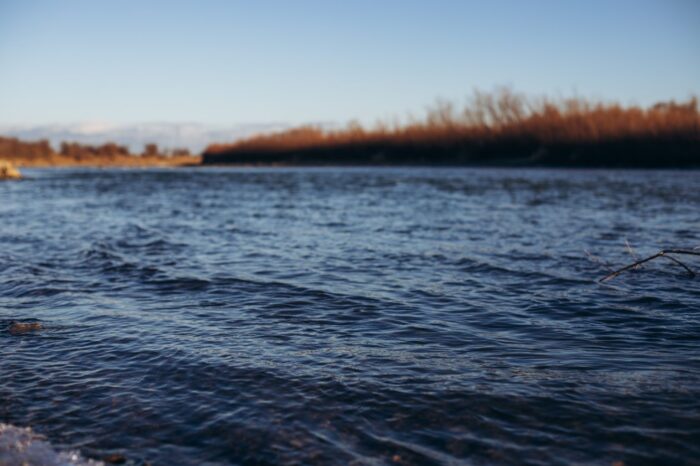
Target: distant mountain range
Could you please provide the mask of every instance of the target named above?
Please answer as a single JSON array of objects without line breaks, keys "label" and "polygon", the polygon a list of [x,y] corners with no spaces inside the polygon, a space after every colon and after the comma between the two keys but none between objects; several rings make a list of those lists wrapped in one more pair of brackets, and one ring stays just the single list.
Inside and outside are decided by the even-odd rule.
[{"label": "distant mountain range", "polygon": [[0,126],[0,136],[9,136],[28,141],[46,139],[57,149],[62,141],[97,145],[109,142],[127,146],[133,152],[140,152],[146,143],[156,143],[162,149],[188,148],[192,153],[200,153],[210,143],[228,143],[257,134],[268,133],[287,129],[291,126],[284,123],[242,124],[228,127],[191,123],[149,123],[120,125],[97,122],[87,122],[85,123],[45,125],[32,126],[28,125]]}]

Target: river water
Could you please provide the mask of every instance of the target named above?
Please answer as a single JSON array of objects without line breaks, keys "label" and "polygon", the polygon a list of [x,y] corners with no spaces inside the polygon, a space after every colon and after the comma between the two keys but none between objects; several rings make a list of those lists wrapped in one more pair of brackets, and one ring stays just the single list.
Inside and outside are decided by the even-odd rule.
[{"label": "river water", "polygon": [[[58,452],[73,451],[93,460],[120,453],[131,464],[376,464],[700,464],[700,278],[690,279],[678,265],[661,259],[602,284],[596,281],[614,268],[665,247],[700,247],[700,175],[696,172],[503,169],[347,168],[188,168],[180,169],[27,169],[24,181],[0,183],[0,422],[39,433]],[[19,333],[8,331],[14,321],[41,323],[42,330]],[[700,272],[699,258],[677,256]]]}]

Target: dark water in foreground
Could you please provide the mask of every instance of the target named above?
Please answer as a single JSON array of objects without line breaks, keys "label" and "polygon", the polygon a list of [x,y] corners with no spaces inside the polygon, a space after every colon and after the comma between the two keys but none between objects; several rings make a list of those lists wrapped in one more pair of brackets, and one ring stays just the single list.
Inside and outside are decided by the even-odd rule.
[{"label": "dark water in foreground", "polygon": [[[630,261],[625,238],[643,255],[668,246],[700,246],[700,173],[476,169],[303,169],[27,170],[28,180],[0,185],[0,422],[33,427],[59,450],[76,449],[92,459],[122,452],[130,462],[159,464],[613,464],[700,464],[700,278],[688,279],[676,265],[660,261],[601,286],[595,281],[608,271],[584,251],[620,266]],[[44,330],[15,336],[4,328],[16,319],[41,321]],[[699,260],[685,257],[686,263],[700,270]]]}]

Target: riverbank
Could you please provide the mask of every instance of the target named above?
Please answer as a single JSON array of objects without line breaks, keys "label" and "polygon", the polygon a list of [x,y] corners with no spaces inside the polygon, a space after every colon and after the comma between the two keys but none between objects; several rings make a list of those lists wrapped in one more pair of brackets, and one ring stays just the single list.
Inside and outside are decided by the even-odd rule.
[{"label": "riverbank", "polygon": [[164,156],[152,157],[136,155],[130,155],[113,158],[90,157],[81,159],[59,156],[55,156],[47,158],[29,159],[6,157],[9,161],[22,168],[39,168],[62,167],[93,167],[98,168],[121,167],[170,167],[195,166],[201,164],[201,156]]},{"label": "riverbank", "polygon": [[474,144],[466,145],[457,144],[438,147],[430,144],[418,145],[409,145],[391,142],[371,144],[351,144],[327,147],[313,147],[295,150],[261,151],[235,149],[221,152],[204,152],[202,159],[202,165],[260,165],[276,166],[346,165],[381,166],[392,165],[443,166],[539,167],[640,168],[700,168],[700,141],[642,140],[622,140],[600,143],[539,145],[525,143],[519,144],[495,143],[479,145]]},{"label": "riverbank", "polygon": [[407,123],[381,124],[369,129],[352,122],[345,129],[329,130],[311,126],[305,126],[278,133],[260,135],[236,142],[210,145],[203,154],[202,164],[370,165],[523,166],[669,168],[700,167],[700,115],[697,98],[692,98],[685,103],[665,102],[645,108],[608,103],[593,103],[579,99],[530,99],[506,90],[493,94],[477,93],[466,107],[460,110],[450,103],[440,102],[421,120],[411,120]]},{"label": "riverbank", "polygon": [[74,167],[78,166],[93,167],[145,167],[154,166],[163,167],[197,165],[201,163],[201,157],[197,155],[192,155],[186,150],[175,150],[167,152],[160,151],[156,145],[150,144],[145,147],[143,153],[132,153],[126,147],[111,143],[106,143],[98,146],[86,145],[74,143],[62,143],[59,151],[53,149],[47,140],[33,141],[22,141],[16,138],[0,137],[0,160],[4,160],[18,167]]},{"label": "riverbank", "polygon": [[0,137],[0,157],[20,167],[56,167],[60,166],[127,167],[212,165],[261,166],[393,166],[593,167],[626,168],[700,168],[700,113],[696,97],[684,102],[662,102],[646,108],[608,103],[593,103],[579,99],[530,99],[506,90],[493,94],[477,93],[464,109],[458,110],[452,104],[441,102],[428,112],[424,119],[367,128],[353,122],[342,129],[330,130],[312,126],[304,126],[276,133],[267,133],[228,143],[210,144],[202,155],[192,155],[185,149],[162,151],[154,144],[147,144],[141,153],[133,153],[126,147],[109,142],[98,146],[64,142],[57,151],[45,140],[32,142]]}]

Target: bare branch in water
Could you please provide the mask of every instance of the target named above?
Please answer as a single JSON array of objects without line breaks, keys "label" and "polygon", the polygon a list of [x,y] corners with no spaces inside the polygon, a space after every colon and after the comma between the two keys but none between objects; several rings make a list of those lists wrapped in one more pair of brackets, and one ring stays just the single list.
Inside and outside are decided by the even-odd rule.
[{"label": "bare branch in water", "polygon": [[639,261],[639,257],[636,254],[634,250],[630,244],[627,238],[625,238],[625,242],[626,248],[628,252],[632,257],[633,260],[635,261]]},{"label": "bare branch in water", "polygon": [[690,277],[694,277],[697,275],[690,268],[678,259],[668,254],[676,254],[700,256],[700,251],[696,250],[676,249],[666,249],[668,250],[663,250],[653,255],[637,261],[624,267],[612,272],[598,281],[601,283],[617,276],[623,272],[637,267],[644,263],[660,257],[664,257],[683,267],[688,273]]},{"label": "bare branch in water", "polygon": [[691,278],[695,276],[696,275],[693,270],[692,270],[682,262],[676,258],[673,257],[669,255],[664,255],[663,257],[670,260],[684,268],[688,273]]},{"label": "bare branch in water", "polygon": [[584,253],[586,254],[590,261],[595,263],[603,267],[604,267],[611,272],[614,270],[610,265],[605,262],[600,258],[592,254],[587,250],[584,249]]}]

